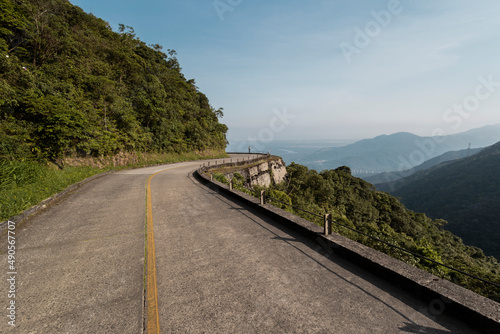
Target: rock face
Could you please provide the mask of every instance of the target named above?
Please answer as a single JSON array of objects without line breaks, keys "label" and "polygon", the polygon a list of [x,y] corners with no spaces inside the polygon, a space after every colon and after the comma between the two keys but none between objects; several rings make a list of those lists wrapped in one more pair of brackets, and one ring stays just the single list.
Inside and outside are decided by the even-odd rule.
[{"label": "rock face", "polygon": [[227,175],[229,179],[233,177],[234,173],[238,173],[242,175],[246,180],[247,186],[252,187],[258,185],[267,187],[273,184],[278,184],[282,182],[285,178],[287,173],[286,170],[286,166],[284,162],[281,158],[277,158],[272,160],[263,162],[259,164],[249,167],[244,167],[243,165],[241,170],[234,171]]},{"label": "rock face", "polygon": [[281,159],[269,162],[269,166],[272,171],[272,175],[274,183],[278,184],[284,181],[287,175],[286,166],[285,162]]}]

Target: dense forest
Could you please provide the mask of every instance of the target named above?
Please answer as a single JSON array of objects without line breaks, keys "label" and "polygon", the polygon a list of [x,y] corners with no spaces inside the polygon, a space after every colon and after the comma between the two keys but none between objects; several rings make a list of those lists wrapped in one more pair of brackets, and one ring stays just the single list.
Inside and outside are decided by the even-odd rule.
[{"label": "dense forest", "polygon": [[227,143],[225,135],[228,127],[218,122],[223,110],[213,108],[204,94],[198,90],[193,79],[187,80],[182,73],[174,50],[163,51],[160,45],[147,45],[136,37],[131,27],[120,25],[119,32],[114,32],[107,22],[83,11],[66,0],[0,0],[0,158],[4,160],[55,160],[68,156],[95,156],[110,155],[125,151],[160,152],[223,151]]},{"label": "dense forest", "polygon": [[[396,198],[384,192],[377,191],[373,185],[357,177],[352,177],[349,167],[341,167],[334,170],[326,170],[319,173],[304,166],[293,163],[287,166],[288,175],[285,181],[266,190],[271,198],[271,203],[297,215],[321,225],[323,220],[289,205],[320,215],[331,213],[334,221],[396,245],[433,260],[461,270],[493,282],[500,284],[500,265],[495,257],[484,255],[483,251],[476,247],[464,245],[461,239],[442,227],[448,222],[440,219],[434,220],[421,213],[416,213],[408,209]],[[449,280],[500,302],[500,288],[474,279],[428,261],[391,247],[333,223],[334,231],[436,275]],[[246,181],[236,174],[233,183],[242,190]],[[216,175],[217,179],[224,181],[223,175]],[[254,189],[254,194],[260,194],[260,189]]]},{"label": "dense forest", "polygon": [[439,165],[433,168],[419,172],[411,176],[379,188],[390,192],[396,196],[400,197],[402,202],[411,209],[425,212],[431,217],[447,219],[449,223],[445,228],[463,238],[465,242],[479,247],[487,253],[500,259],[500,187],[500,142],[470,157]]}]

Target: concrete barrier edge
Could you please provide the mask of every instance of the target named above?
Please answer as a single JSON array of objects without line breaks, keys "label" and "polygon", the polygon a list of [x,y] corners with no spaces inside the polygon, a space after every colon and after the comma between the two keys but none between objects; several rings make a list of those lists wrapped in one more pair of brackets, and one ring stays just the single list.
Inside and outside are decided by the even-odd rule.
[{"label": "concrete barrier edge", "polygon": [[261,205],[258,199],[238,190],[230,190],[226,184],[211,180],[205,173],[205,169],[201,168],[194,172],[194,176],[204,183],[209,185],[218,191],[245,204],[259,212],[294,230],[308,238],[316,241],[323,245],[327,245],[338,255],[372,272],[390,282],[408,291],[415,296],[429,304],[429,316],[438,316],[445,313],[457,318],[474,328],[487,333],[500,333],[500,304],[450,282],[437,277],[423,270],[419,269],[359,243],[337,234],[326,236],[322,234],[323,228],[291,213],[268,204]]}]

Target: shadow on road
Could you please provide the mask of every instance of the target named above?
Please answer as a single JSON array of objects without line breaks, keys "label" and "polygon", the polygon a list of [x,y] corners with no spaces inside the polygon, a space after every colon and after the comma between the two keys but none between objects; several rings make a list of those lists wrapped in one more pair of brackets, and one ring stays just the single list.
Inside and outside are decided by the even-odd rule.
[{"label": "shadow on road", "polygon": [[[214,189],[208,185],[204,185],[198,181],[191,171],[187,176],[192,182],[210,195],[214,195],[214,197],[229,206],[271,233],[275,235],[272,239],[283,241],[323,268],[347,283],[355,287],[370,297],[376,300],[395,312],[407,321],[404,327],[399,329],[403,332],[413,333],[438,334],[452,333],[451,331],[441,330],[429,327],[419,325],[391,305],[355,283],[332,270],[294,244],[300,243],[306,246],[316,253],[339,266],[353,275],[361,279],[366,281],[410,307],[417,313],[423,314],[445,328],[450,328],[450,318],[446,317],[441,314],[433,314],[428,306],[424,306],[425,303],[412,296],[410,292],[399,288],[348,260],[335,254],[335,250],[331,247],[317,242],[305,237],[276,221],[256,211],[250,207],[229,196]],[[271,226],[281,231],[290,237],[284,237],[280,236],[263,224],[254,218],[255,216]],[[467,333],[467,325],[463,324],[464,333]],[[457,321],[453,319],[455,326]]]},{"label": "shadow on road", "polygon": [[448,334],[452,333],[450,331],[446,331],[433,328],[416,325],[414,324],[406,323],[405,326],[399,329],[403,332],[425,334]]}]

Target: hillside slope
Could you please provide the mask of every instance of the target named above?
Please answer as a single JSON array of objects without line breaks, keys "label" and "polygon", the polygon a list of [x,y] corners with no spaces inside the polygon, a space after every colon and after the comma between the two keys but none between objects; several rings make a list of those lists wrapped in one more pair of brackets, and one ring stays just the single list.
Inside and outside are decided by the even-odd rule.
[{"label": "hillside slope", "polygon": [[164,53],[159,45],[149,46],[136,37],[132,28],[121,25],[119,33],[113,32],[109,24],[64,0],[0,0],[0,156],[4,159],[16,160],[29,159],[56,159],[66,156],[97,156],[114,154],[121,151],[178,152],[209,150],[221,151],[225,148],[227,127],[219,122],[223,110],[211,107],[206,96],[197,89],[194,80],[185,79],[173,50]]},{"label": "hillside slope", "polygon": [[484,148],[477,148],[475,149],[468,149],[456,151],[451,151],[436,157],[428,160],[420,165],[408,170],[400,171],[388,172],[375,175],[367,177],[363,177],[364,180],[373,184],[378,187],[379,184],[384,184],[388,182],[395,181],[402,178],[407,177],[414,174],[419,171],[431,168],[442,163],[460,159],[470,156],[474,155],[480,152]]},{"label": "hillside slope", "polygon": [[362,140],[346,146],[327,148],[316,151],[300,160],[300,162],[312,168],[319,170],[338,167],[343,165],[350,166],[352,170],[388,171],[397,170],[398,164],[397,157],[404,154],[408,151],[408,147],[414,147],[414,141],[419,139],[418,136],[408,133],[395,133],[397,134],[379,136],[375,138]]},{"label": "hillside slope", "polygon": [[[366,234],[374,236],[413,252],[500,284],[500,265],[494,257],[486,257],[479,248],[465,245],[460,238],[442,228],[447,222],[439,219],[434,220],[421,213],[408,210],[398,199],[386,193],[378,191],[369,183],[350,174],[349,168],[343,167],[333,170],[326,170],[319,173],[304,166],[293,163],[287,166],[288,175],[286,181],[273,187],[268,193],[272,198],[270,202],[321,225],[324,221],[308,213],[313,213],[321,217],[327,213],[331,213],[335,221]],[[500,302],[500,288],[480,282],[396,249],[340,226],[333,224],[334,231],[418,267],[496,300]],[[307,212],[290,208],[283,203],[306,210]]]},{"label": "hillside slope", "polygon": [[500,211],[500,142],[471,157],[452,162],[442,164],[428,170],[419,172],[411,176],[379,189],[389,191],[393,188],[392,194],[399,197],[404,204],[413,210],[425,212],[432,217],[446,219],[450,223],[445,227],[462,238],[465,242],[482,248],[486,253],[500,258]]}]

